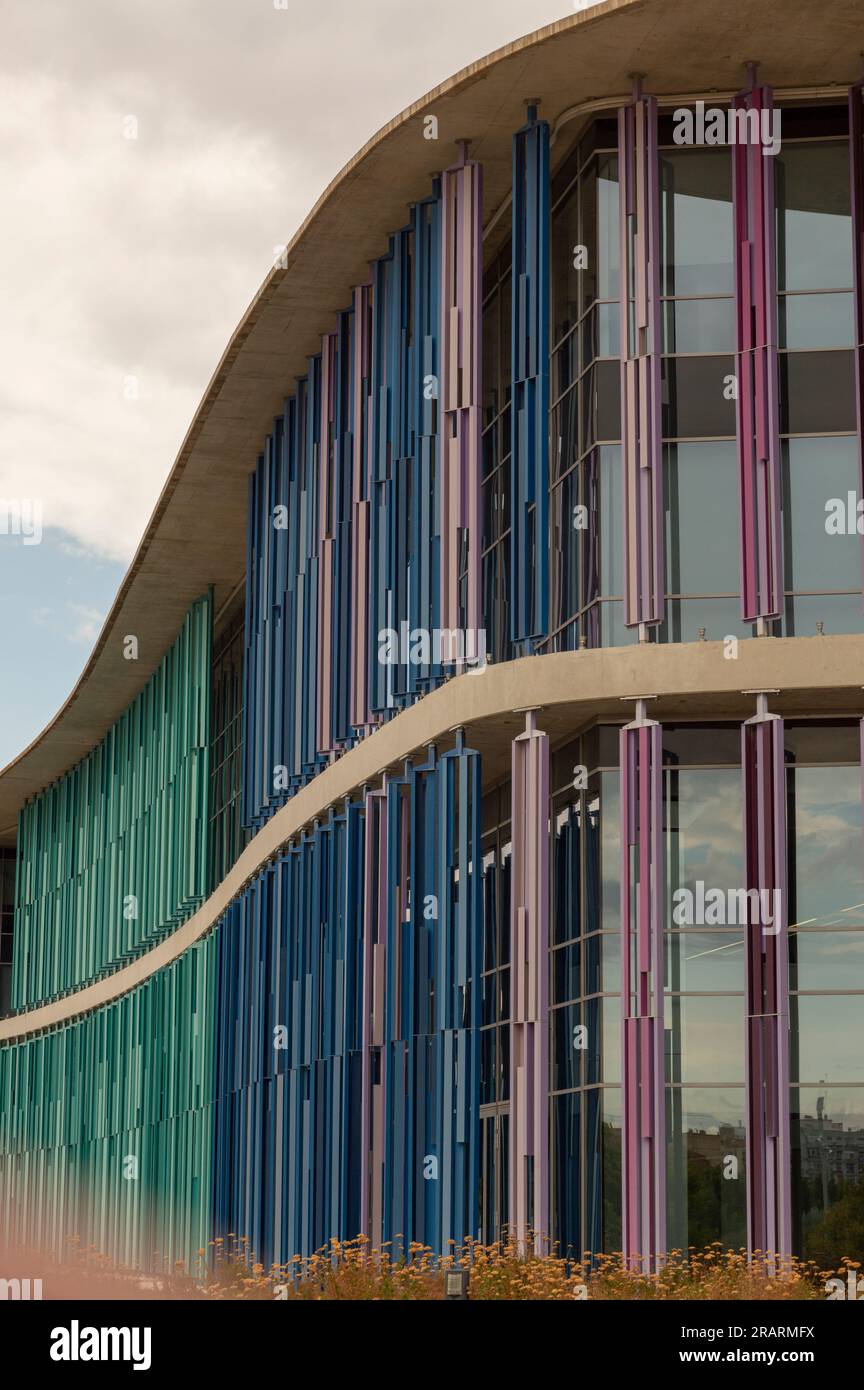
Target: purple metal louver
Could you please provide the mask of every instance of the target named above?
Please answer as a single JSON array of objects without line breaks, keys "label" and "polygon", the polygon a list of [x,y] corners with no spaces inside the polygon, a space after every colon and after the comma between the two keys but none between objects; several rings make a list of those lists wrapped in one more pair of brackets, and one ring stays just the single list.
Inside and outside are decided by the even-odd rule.
[{"label": "purple metal louver", "polygon": [[[737,424],[741,550],[741,614],[744,621],[764,623],[781,615],[783,600],[780,495],[779,378],[778,370],[774,172],[774,159],[763,154],[763,145],[749,137],[733,144],[733,193],[735,237]],[[774,108],[771,87],[754,87],[735,96],[734,110],[752,113],[761,122],[763,113]]]},{"label": "purple metal louver", "polygon": [[353,297],[355,327],[353,372],[354,378],[354,397],[353,444],[354,456],[352,510],[353,536],[352,567],[355,620],[352,625],[351,702],[351,722],[359,729],[371,728],[374,722],[369,707],[368,683],[369,643],[369,552],[371,489],[369,461],[372,453],[371,433],[370,381],[371,284],[355,286]]},{"label": "purple metal louver", "polygon": [[645,700],[638,700],[635,720],[620,731],[621,813],[621,967],[623,1104],[622,1125],[622,1235],[625,1258],[632,1268],[651,1273],[662,1265],[666,1249],[666,1155],[663,992],[664,986],[664,890],[662,840],[662,726],[647,718]]},{"label": "purple metal louver", "polygon": [[[864,497],[864,79],[850,87],[848,100],[849,120],[850,178],[853,244],[854,282],[854,342],[859,472],[859,495]],[[862,545],[862,566],[864,566],[864,545]]]},{"label": "purple metal louver", "polygon": [[320,559],[319,576],[318,639],[320,663],[317,698],[317,726],[318,748],[323,752],[332,752],[334,746],[332,723],[332,669],[331,636],[333,628],[333,556],[334,548],[333,527],[334,471],[334,391],[336,335],[330,332],[321,337],[321,411],[319,456],[318,460],[319,504],[318,510]]},{"label": "purple metal louver", "polygon": [[626,625],[640,627],[640,638],[644,638],[646,626],[662,622],[664,614],[664,518],[663,514],[660,261],[661,255],[656,98],[642,96],[637,84],[633,102],[618,111],[620,258],[620,336],[625,616]]},{"label": "purple metal louver", "polygon": [[441,373],[441,451],[440,526],[441,622],[444,629],[466,628],[476,633],[481,625],[481,490],[482,196],[482,169],[478,163],[466,160],[463,147],[463,162],[445,171],[442,180],[442,240],[441,303],[442,364]]},{"label": "purple metal louver", "polygon": [[742,726],[742,753],[745,855],[745,887],[760,894],[760,910],[748,913],[746,961],[747,1036],[746,1041],[748,1250],[785,1258],[791,1251],[788,973],[788,934],[786,881],[786,799],[783,719],[767,712],[767,694],[758,693],[758,713]]},{"label": "purple metal louver", "polygon": [[548,1067],[549,809],[549,737],[537,730],[533,710],[526,714],[526,730],[512,743],[511,980],[509,1210],[510,1234],[523,1244],[529,1227],[534,1230],[535,1248],[540,1251],[548,1234],[549,1210]]},{"label": "purple metal louver", "polygon": [[386,1066],[384,1022],[387,928],[386,865],[387,844],[386,823],[387,801],[387,780],[385,776],[382,789],[366,792],[363,935],[361,1101],[360,1202],[361,1223],[373,1246],[379,1246],[383,1237],[382,1184],[386,1150],[383,1098],[384,1086],[373,1087],[373,1066]]}]

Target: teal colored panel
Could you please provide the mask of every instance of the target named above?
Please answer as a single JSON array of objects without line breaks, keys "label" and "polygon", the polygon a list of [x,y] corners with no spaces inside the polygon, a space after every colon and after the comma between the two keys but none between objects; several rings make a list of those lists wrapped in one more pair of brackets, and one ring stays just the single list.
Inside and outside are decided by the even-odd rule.
[{"label": "teal colored panel", "polygon": [[179,1259],[191,1270],[210,1238],[210,1196],[212,1185],[212,1116],[216,938],[212,933],[131,993],[64,1028],[0,1048],[0,1209],[8,1241],[62,1254],[74,1237],[120,1264],[143,1269],[170,1267]]},{"label": "teal colored panel", "polygon": [[138,696],[87,758],[23,807],[19,817],[17,902],[15,922],[12,1001],[14,1009],[25,1009],[78,988],[122,966],[179,925],[203,901],[207,891],[208,787],[211,624],[211,603],[208,595],[192,604],[177,639]]}]

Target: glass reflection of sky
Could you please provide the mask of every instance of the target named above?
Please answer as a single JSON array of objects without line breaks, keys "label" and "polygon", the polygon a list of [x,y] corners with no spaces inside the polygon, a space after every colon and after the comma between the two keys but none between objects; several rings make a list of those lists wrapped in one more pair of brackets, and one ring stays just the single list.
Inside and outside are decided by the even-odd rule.
[{"label": "glass reflection of sky", "polygon": [[680,1100],[682,1128],[684,1132],[698,1132],[714,1135],[730,1128],[743,1134],[745,1096],[743,1086],[712,1089],[695,1088],[681,1090],[679,1094]]},{"label": "glass reflection of sky", "polygon": [[[855,491],[858,484],[857,444],[853,437],[792,438],[784,442],[783,499],[785,545],[784,558],[786,587],[793,590],[816,592],[860,588],[860,538],[856,535],[836,535],[825,530],[826,502],[837,498],[845,500],[849,491]],[[845,769],[813,769],[834,774]]]},{"label": "glass reflection of sky", "polygon": [[708,932],[675,931],[667,936],[666,953],[666,988],[674,991],[699,992],[743,991],[745,982],[744,937],[740,930]]},{"label": "glass reflection of sky", "polygon": [[600,775],[602,808],[601,825],[602,924],[604,928],[620,930],[620,811],[619,776],[617,772],[605,771]]},{"label": "glass reflection of sky", "polygon": [[842,1130],[864,1133],[864,1089],[853,1088],[811,1087],[804,1086],[792,1090],[792,1111],[795,1118],[809,1118],[816,1121],[820,1108],[818,1102],[822,1100],[822,1119],[825,1124],[839,1125]]},{"label": "glass reflection of sky", "polygon": [[793,933],[790,940],[790,953],[792,964],[790,974],[790,988],[807,991],[818,990],[864,990],[864,932],[801,931]]},{"label": "glass reflection of sky", "polygon": [[792,999],[791,1005],[792,1029],[792,1078],[804,1082],[864,1083],[864,997],[857,995],[835,995],[813,996],[802,995]]},{"label": "glass reflection of sky", "polygon": [[795,888],[792,910],[798,925],[820,926],[824,925],[851,926],[864,924],[864,875],[862,871],[860,770],[856,767],[818,767],[797,769],[790,773],[792,796],[792,821],[790,839],[794,834]]},{"label": "glass reflection of sky", "polygon": [[[727,541],[737,524],[736,447],[731,441],[705,441],[696,443],[681,443],[666,448],[667,487],[666,492],[670,515],[666,539],[666,555],[669,592],[688,594],[735,594],[738,586],[738,557]],[[710,527],[704,524],[707,517],[711,517]]]},{"label": "glass reflection of sky", "polygon": [[738,1083],[744,1080],[744,1003],[742,995],[722,996],[691,995],[665,998],[665,1020],[667,1059],[667,1077],[671,1080],[684,1083]]},{"label": "glass reflection of sky", "polygon": [[[667,916],[671,927],[672,895],[679,886],[694,891],[696,882],[701,880],[707,887],[725,889],[741,887],[743,873],[742,838],[741,774],[738,769],[716,769],[684,769],[665,773],[666,808]],[[677,790],[677,802],[671,799]]]}]

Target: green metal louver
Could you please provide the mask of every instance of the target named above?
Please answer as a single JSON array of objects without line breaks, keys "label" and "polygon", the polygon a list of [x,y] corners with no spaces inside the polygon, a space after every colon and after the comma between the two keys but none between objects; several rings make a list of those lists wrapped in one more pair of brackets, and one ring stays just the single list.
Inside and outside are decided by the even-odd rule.
[{"label": "green metal louver", "polygon": [[63,1028],[0,1049],[0,1207],[4,1234],[11,1242],[61,1253],[74,1236],[122,1265],[162,1269],[182,1258],[190,1270],[210,1237],[215,958],[217,938],[212,933],[129,994]]},{"label": "green metal louver", "polygon": [[211,626],[211,601],[208,595],[192,604],[179,635],[142,691],[89,756],[23,808],[19,817],[13,1008],[28,1008],[79,987],[123,965],[180,924],[201,903],[207,892],[208,773]]}]

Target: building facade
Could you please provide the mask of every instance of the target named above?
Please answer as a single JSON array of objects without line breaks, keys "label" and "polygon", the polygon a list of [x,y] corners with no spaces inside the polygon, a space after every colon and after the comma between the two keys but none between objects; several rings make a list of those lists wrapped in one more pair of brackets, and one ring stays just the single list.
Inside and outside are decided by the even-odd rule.
[{"label": "building facade", "polygon": [[706,1242],[830,1261],[864,1257],[864,868],[862,856],[864,263],[864,87],[855,66],[855,3],[731,3],[720,17],[702,0],[613,0],[500,51],[424,98],[371,142],[332,185],[266,282],[219,366],[75,697],[0,783],[0,1200],[7,1239],[56,1249],[77,1232],[123,1263],[188,1262],[230,1231],[270,1263],[355,1235],[433,1247],[510,1232],[570,1255],[620,1251],[642,1268]]}]

